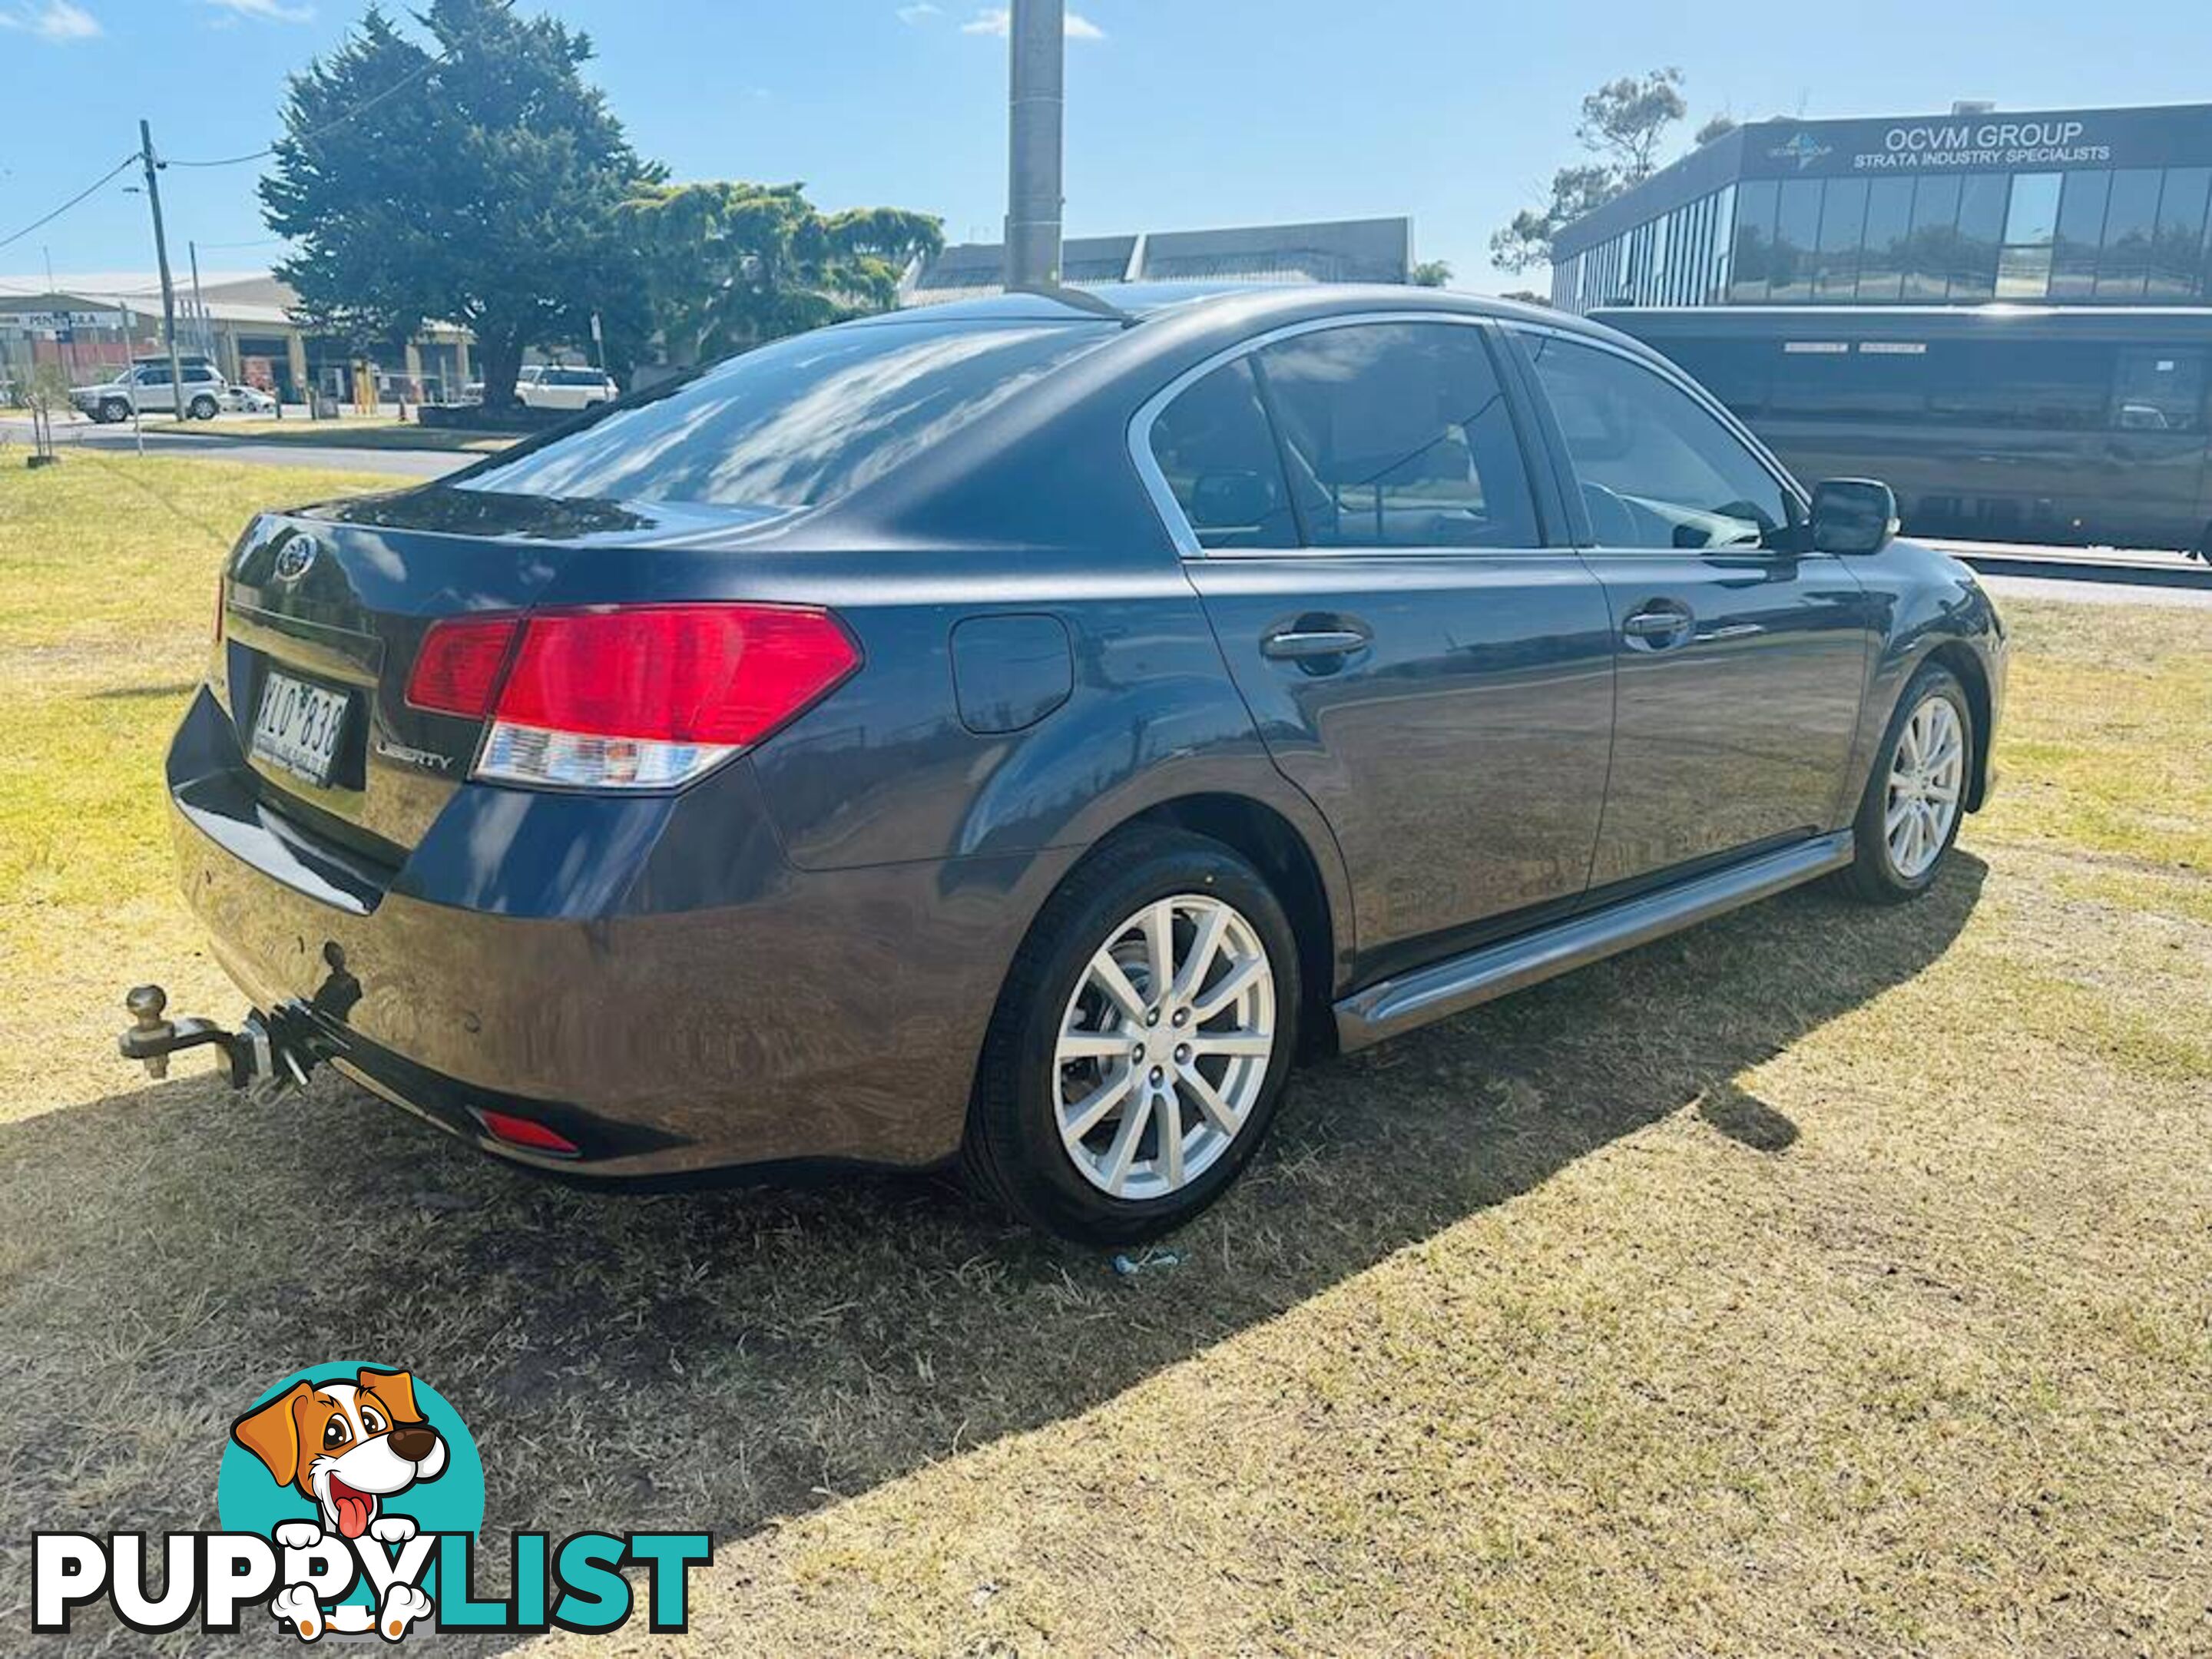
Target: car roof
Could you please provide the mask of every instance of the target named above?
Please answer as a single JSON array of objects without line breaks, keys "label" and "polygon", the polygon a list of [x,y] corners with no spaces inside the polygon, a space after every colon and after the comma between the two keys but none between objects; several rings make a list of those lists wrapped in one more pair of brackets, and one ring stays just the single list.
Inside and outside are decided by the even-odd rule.
[{"label": "car roof", "polygon": [[1212,280],[1097,284],[1073,290],[1036,291],[1020,290],[875,314],[850,325],[876,327],[926,323],[1069,322],[1121,319],[1137,324],[1169,313],[1186,315],[1234,307],[1244,320],[1265,325],[1271,318],[1397,309],[1450,312],[1536,323],[1601,337],[1620,338],[1614,331],[1547,307],[1463,292],[1403,284],[1367,284]]}]

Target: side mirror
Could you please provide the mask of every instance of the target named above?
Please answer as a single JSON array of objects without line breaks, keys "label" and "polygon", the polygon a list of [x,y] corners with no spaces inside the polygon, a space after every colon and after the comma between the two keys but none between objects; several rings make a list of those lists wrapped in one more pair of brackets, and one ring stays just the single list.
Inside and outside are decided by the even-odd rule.
[{"label": "side mirror", "polygon": [[1881,552],[1898,534],[1900,525],[1895,495],[1886,483],[1869,479],[1838,479],[1820,483],[1814,490],[1812,513],[1812,544],[1816,551],[1838,555],[1870,555]]}]

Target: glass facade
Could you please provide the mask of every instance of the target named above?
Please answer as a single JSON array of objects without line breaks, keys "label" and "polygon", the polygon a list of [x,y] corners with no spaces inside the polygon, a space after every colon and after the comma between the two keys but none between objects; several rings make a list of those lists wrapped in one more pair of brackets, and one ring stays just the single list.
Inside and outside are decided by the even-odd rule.
[{"label": "glass facade", "polygon": [[1688,306],[1723,302],[1728,292],[1731,224],[1736,213],[1737,187],[1730,185],[1590,249],[1584,256],[1553,265],[1553,303],[1578,313],[1635,296],[1629,303],[1653,306]]},{"label": "glass facade", "polygon": [[1747,178],[1558,258],[1553,266],[1553,303],[1576,313],[1607,306],[2021,302],[2116,305],[2212,303],[2212,165],[1942,171]]}]

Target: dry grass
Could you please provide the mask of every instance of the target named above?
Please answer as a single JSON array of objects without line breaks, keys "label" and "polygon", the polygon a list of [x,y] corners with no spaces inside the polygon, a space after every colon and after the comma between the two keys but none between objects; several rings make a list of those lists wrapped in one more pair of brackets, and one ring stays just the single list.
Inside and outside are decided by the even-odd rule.
[{"label": "dry grass", "polygon": [[[928,1181],[631,1199],[568,1191],[483,1162],[339,1084],[276,1108],[231,1099],[198,1075],[150,1087],[100,1054],[129,968],[112,939],[126,920],[150,969],[194,948],[161,858],[152,757],[175,698],[152,691],[100,726],[97,693],[191,677],[214,545],[173,533],[142,576],[145,613],[75,636],[66,564],[37,579],[46,623],[18,630],[27,514],[75,514],[41,482],[0,477],[3,983],[27,1022],[0,1056],[0,1554],[33,1528],[205,1524],[223,1425],[268,1378],[328,1355],[368,1352],[412,1365],[460,1405],[484,1448],[495,1527],[712,1527],[718,1560],[697,1578],[697,1644],[740,1651],[1392,1651],[2176,1654],[2212,1648],[2212,885],[2204,866],[2212,614],[2021,605],[2004,797],[1929,900],[1880,913],[1805,891],[1298,1079],[1273,1146],[1227,1204],[1176,1243],[1181,1262],[1121,1279],[1098,1257],[1005,1229]],[[231,471],[226,523],[300,478]],[[213,489],[209,464],[172,461],[140,475],[178,491]],[[21,1630],[21,1571],[0,1573],[0,1627]],[[93,731],[78,782],[58,782],[52,757]],[[87,1619],[76,1648],[143,1650]],[[641,1626],[594,1651],[659,1650]],[[27,823],[45,850],[14,860]]]}]

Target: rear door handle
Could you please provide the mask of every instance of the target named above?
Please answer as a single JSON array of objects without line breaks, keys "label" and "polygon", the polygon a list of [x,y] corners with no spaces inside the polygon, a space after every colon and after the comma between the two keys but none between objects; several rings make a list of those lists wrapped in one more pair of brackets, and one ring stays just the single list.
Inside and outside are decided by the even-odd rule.
[{"label": "rear door handle", "polygon": [[1364,631],[1352,628],[1315,628],[1296,627],[1266,635],[1261,642],[1262,655],[1275,660],[1294,660],[1346,655],[1366,647],[1370,638]]}]

